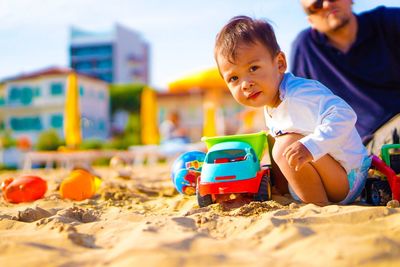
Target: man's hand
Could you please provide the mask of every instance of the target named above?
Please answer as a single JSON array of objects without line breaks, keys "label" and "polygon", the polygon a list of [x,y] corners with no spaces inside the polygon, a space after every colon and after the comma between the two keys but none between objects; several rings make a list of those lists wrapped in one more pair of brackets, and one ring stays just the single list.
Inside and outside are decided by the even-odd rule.
[{"label": "man's hand", "polygon": [[309,151],[301,142],[297,141],[287,147],[284,152],[283,155],[286,159],[290,167],[295,168],[296,171],[300,170],[304,164],[309,162],[313,160],[312,154]]}]

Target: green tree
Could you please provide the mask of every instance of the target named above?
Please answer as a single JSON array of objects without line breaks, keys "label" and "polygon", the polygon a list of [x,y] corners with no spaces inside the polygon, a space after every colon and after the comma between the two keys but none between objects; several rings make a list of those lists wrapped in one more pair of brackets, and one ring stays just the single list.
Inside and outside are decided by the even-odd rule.
[{"label": "green tree", "polygon": [[63,145],[63,142],[55,129],[51,129],[41,132],[40,134],[37,141],[36,146],[37,150],[57,150],[59,146]]},{"label": "green tree", "polygon": [[140,133],[141,135],[140,126],[140,109],[141,95],[143,90],[146,85],[142,84],[115,84],[110,86],[110,93],[111,111],[112,117],[115,112],[120,110],[125,111],[129,113],[129,117],[123,133],[117,136],[114,136],[108,146],[119,149],[125,149],[132,145],[140,144]]},{"label": "green tree", "polygon": [[16,145],[16,141],[12,136],[10,131],[8,130],[2,130],[0,136],[0,147],[5,148],[15,147]]},{"label": "green tree", "polygon": [[115,84],[110,86],[110,96],[111,110],[112,114],[119,110],[123,110],[128,111],[134,113],[140,113],[140,97],[142,92],[145,85],[143,84]]}]

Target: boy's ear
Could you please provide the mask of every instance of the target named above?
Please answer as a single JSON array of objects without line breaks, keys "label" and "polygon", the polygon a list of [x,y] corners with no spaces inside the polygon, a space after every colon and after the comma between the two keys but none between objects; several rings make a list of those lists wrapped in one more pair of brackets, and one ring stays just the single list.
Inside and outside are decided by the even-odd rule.
[{"label": "boy's ear", "polygon": [[287,67],[286,57],[284,53],[283,52],[279,52],[277,56],[277,59],[278,69],[280,73],[284,73],[286,71]]}]

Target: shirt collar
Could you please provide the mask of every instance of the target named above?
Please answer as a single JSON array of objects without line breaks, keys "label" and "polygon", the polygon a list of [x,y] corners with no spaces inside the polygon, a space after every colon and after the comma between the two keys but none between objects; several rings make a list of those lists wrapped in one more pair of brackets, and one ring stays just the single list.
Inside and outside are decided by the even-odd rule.
[{"label": "shirt collar", "polygon": [[281,82],[279,86],[279,96],[281,101],[283,101],[285,97],[286,93],[286,91],[288,80],[295,76],[292,74],[288,72],[289,73],[285,73]]},{"label": "shirt collar", "polygon": [[[288,73],[286,73],[284,74],[279,86],[279,97],[281,101],[283,101],[285,97],[288,80],[295,76],[292,75],[294,74]],[[276,109],[276,107],[274,108],[270,108],[266,106],[264,108],[264,112],[271,118]]]}]

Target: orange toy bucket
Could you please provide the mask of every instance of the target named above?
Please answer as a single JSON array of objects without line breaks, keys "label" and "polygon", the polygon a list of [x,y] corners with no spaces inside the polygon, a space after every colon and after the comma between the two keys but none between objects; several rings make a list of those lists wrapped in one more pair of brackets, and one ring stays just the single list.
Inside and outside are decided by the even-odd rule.
[{"label": "orange toy bucket", "polygon": [[100,179],[97,177],[86,171],[81,169],[77,169],[72,171],[68,177],[63,180],[60,187],[60,193],[62,198],[70,199],[79,201],[90,198],[96,193],[97,189],[100,184]]}]

